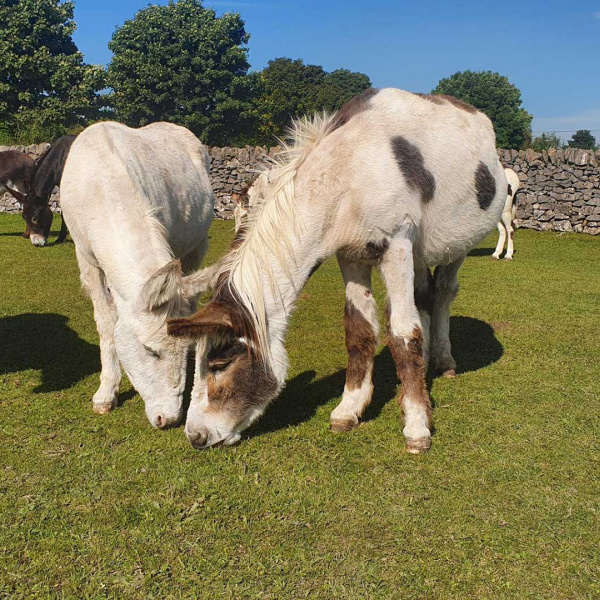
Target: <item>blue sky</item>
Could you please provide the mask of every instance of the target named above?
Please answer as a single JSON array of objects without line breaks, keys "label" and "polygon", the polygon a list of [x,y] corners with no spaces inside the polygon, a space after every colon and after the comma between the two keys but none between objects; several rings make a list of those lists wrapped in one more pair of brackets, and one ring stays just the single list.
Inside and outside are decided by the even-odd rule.
[{"label": "blue sky", "polygon": [[[253,69],[262,69],[270,59],[282,56],[301,58],[307,63],[322,65],[327,70],[346,68],[367,73],[376,87],[392,86],[413,91],[430,91],[440,79],[460,70],[493,70],[504,74],[521,89],[525,108],[534,115],[533,131],[599,129],[594,134],[600,139],[600,0],[575,2],[530,0],[520,2],[476,1],[453,2],[449,1],[411,2],[387,0],[297,0],[292,2],[271,0],[205,0],[205,6],[213,7],[219,13],[240,12],[251,35],[249,59]],[[78,27],[75,39],[87,62],[105,64],[111,59],[107,44],[115,28],[147,4],[144,0],[75,0],[75,17]]]}]

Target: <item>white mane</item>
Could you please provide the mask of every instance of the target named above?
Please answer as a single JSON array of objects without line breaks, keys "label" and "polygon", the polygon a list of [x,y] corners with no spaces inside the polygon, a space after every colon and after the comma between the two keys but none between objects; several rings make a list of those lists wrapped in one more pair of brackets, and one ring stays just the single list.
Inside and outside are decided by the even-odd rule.
[{"label": "white mane", "polygon": [[[267,328],[266,310],[263,289],[263,278],[266,277],[275,298],[281,297],[278,282],[269,258],[275,256],[284,272],[291,279],[288,261],[291,249],[289,239],[299,234],[300,228],[296,211],[294,182],[297,171],[308,155],[327,134],[333,116],[323,114],[294,120],[289,131],[290,142],[282,142],[284,149],[274,160],[272,168],[266,171],[269,184],[264,195],[259,199],[249,215],[242,243],[231,251],[224,261],[223,270],[229,272],[227,283],[233,296],[244,308],[253,325],[259,350],[265,362],[271,364],[272,359]],[[288,232],[287,237],[281,233]]]}]

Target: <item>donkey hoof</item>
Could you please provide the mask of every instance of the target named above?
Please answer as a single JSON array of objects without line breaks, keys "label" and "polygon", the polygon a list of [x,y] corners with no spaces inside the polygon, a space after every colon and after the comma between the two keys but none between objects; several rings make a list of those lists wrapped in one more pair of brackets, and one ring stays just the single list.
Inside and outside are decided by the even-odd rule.
[{"label": "donkey hoof", "polygon": [[491,255],[491,259],[494,260],[499,260],[500,258],[500,257],[495,255]]},{"label": "donkey hoof", "polygon": [[358,426],[358,419],[353,419],[349,418],[344,420],[332,420],[330,424],[330,430],[335,433],[344,433],[350,431]]},{"label": "donkey hoof", "polygon": [[508,261],[512,261],[512,257],[509,257],[507,256],[503,258],[505,259],[503,260]]},{"label": "donkey hoof", "polygon": [[406,449],[408,453],[413,454],[421,454],[425,453],[430,449],[431,443],[431,437],[426,437],[428,438],[414,439],[406,438]]},{"label": "donkey hoof", "polygon": [[116,403],[112,402],[110,403],[99,404],[94,403],[93,406],[93,411],[95,414],[102,415],[109,414],[107,413],[111,412],[116,405]]}]

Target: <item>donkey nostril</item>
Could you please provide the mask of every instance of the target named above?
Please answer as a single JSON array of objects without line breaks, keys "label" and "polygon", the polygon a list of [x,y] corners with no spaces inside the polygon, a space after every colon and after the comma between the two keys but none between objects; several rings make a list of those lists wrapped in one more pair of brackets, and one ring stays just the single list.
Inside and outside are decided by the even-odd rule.
[{"label": "donkey nostril", "polygon": [[156,416],[155,421],[156,426],[161,429],[165,428],[167,424],[167,420],[165,416],[161,413]]},{"label": "donkey nostril", "polygon": [[193,447],[197,449],[201,449],[205,448],[208,440],[208,432],[205,428],[201,428],[192,435],[188,437]]}]

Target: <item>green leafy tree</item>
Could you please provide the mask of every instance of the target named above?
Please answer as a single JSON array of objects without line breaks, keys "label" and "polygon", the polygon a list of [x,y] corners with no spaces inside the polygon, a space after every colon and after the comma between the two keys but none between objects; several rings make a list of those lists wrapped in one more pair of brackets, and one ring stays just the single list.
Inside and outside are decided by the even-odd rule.
[{"label": "green leafy tree", "polygon": [[256,101],[261,117],[259,139],[264,143],[272,143],[276,137],[283,137],[292,119],[307,114],[323,111],[332,112],[339,109],[345,102],[371,87],[371,81],[366,75],[341,69],[328,73],[319,65],[307,65],[300,59],[278,58],[270,61],[265,69],[258,74],[260,81],[260,94]]},{"label": "green leafy tree", "polygon": [[249,67],[245,45],[250,40],[239,13],[229,13],[217,18],[215,11],[203,7],[200,0],[180,0],[164,6],[150,5],[142,10],[116,30],[109,44],[113,56],[108,69],[109,83],[113,91],[109,99],[118,119],[132,126],[140,126],[157,120],[166,120],[186,126],[207,143],[214,144],[230,143],[250,136],[256,127],[257,113],[252,103],[253,79],[244,79]]},{"label": "green leafy tree", "polygon": [[16,142],[40,142],[64,134],[68,128],[85,125],[89,119],[97,117],[101,106],[101,100],[97,93],[105,86],[105,73],[101,66],[86,65],[72,38],[76,26],[73,20],[74,10],[73,2],[56,0],[0,0],[0,110],[0,128]]},{"label": "green leafy tree", "polygon": [[471,104],[486,114],[493,123],[497,139],[497,145],[501,148],[521,149],[527,146],[531,139],[531,128],[532,116],[522,106],[521,91],[504,76],[490,71],[476,72],[466,70],[453,75],[440,81],[432,93],[452,95]]},{"label": "green leafy tree", "polygon": [[590,130],[577,130],[568,142],[568,144],[570,147],[582,149],[594,149],[597,147],[596,138],[592,135]]},{"label": "green leafy tree", "polygon": [[531,144],[531,148],[538,152],[552,148],[559,148],[563,145],[561,140],[557,134],[553,132],[548,133],[543,133],[532,140]]}]

